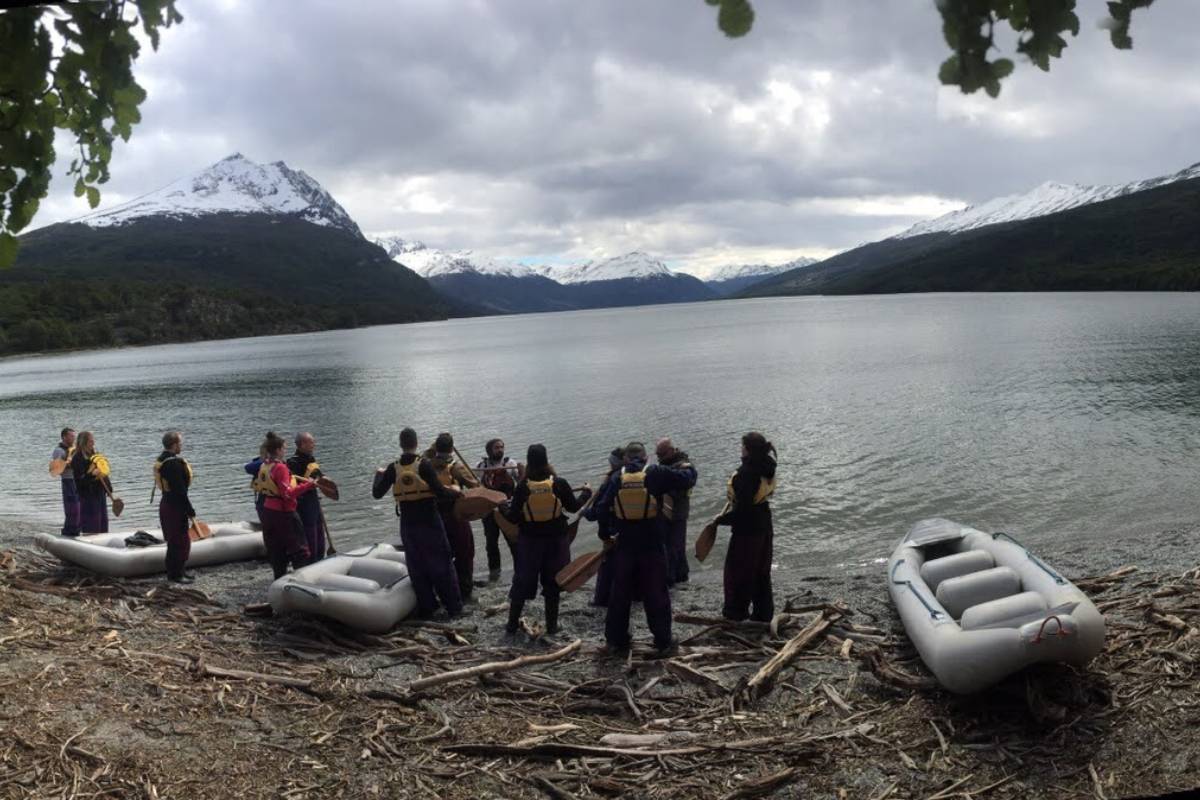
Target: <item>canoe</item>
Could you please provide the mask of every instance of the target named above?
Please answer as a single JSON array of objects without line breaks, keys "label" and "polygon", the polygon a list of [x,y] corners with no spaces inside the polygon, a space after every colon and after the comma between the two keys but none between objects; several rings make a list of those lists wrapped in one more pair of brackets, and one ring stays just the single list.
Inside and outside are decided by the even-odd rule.
[{"label": "canoe", "polygon": [[[126,546],[125,538],[136,534],[136,529],[98,534],[88,534],[72,537],[41,533],[35,535],[34,542],[37,547],[72,565],[107,576],[123,578],[143,576],[165,572],[166,544],[142,547]],[[192,542],[186,568],[191,568],[266,557],[266,553],[261,532],[249,522],[211,523],[212,537]],[[160,540],[164,537],[160,529],[140,529]]]},{"label": "canoe", "polygon": [[276,613],[294,612],[325,617],[369,633],[387,632],[416,608],[416,597],[405,563],[405,554],[391,545],[381,543],[322,560],[281,577],[272,584],[268,592],[268,601]]},{"label": "canoe", "polygon": [[898,543],[888,565],[888,589],[908,635],[924,662],[943,687],[957,694],[975,693],[1034,663],[1056,662],[1084,666],[1103,649],[1106,625],[1102,616],[1085,593],[1006,533],[986,533],[945,519],[935,518],[918,521]]}]

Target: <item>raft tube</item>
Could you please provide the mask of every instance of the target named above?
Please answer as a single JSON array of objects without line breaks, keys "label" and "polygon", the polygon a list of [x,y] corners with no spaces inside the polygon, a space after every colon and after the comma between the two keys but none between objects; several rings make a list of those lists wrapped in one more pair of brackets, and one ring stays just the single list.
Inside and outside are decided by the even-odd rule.
[{"label": "raft tube", "polygon": [[[99,574],[121,578],[139,577],[165,572],[166,544],[141,547],[126,546],[125,539],[138,531],[124,531],[68,537],[39,532],[34,538],[35,546],[67,563]],[[211,523],[212,537],[192,542],[186,568],[191,568],[266,557],[266,552],[261,532],[248,522]],[[163,535],[161,529],[140,529],[162,541]]]},{"label": "raft tube", "polygon": [[938,517],[917,522],[898,544],[888,564],[888,589],[908,634],[924,662],[944,688],[961,695],[977,692],[1034,663],[1056,662],[1084,666],[1103,649],[1106,622],[1085,593],[1004,532],[990,534]]},{"label": "raft tube", "polygon": [[368,633],[382,633],[388,631],[412,612],[416,606],[416,598],[406,566],[404,552],[389,544],[381,543],[322,560],[281,577],[272,584],[268,592],[268,601],[276,613],[294,612],[323,616]]}]

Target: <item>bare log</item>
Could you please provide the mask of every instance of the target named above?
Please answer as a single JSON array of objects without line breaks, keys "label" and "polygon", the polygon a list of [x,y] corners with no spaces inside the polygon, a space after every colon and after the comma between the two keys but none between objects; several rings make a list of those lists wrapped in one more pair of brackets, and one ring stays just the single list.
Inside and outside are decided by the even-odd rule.
[{"label": "bare log", "polygon": [[818,613],[814,618],[801,632],[791,639],[750,678],[745,688],[747,699],[754,700],[769,692],[774,677],[807,646],[820,637],[831,624],[833,620],[824,614],[831,612]]},{"label": "bare log", "polygon": [[408,688],[410,692],[418,692],[431,687],[457,681],[495,673],[512,671],[528,666],[553,662],[564,658],[578,650],[583,642],[577,639],[560,649],[546,654],[525,656],[502,662],[490,662],[467,668],[446,672],[416,680]]}]

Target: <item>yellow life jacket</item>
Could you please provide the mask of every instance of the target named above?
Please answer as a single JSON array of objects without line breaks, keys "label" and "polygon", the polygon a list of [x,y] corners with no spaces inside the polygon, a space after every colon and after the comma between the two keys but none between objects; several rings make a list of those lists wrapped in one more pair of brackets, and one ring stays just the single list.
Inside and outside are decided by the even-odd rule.
[{"label": "yellow life jacket", "polygon": [[615,497],[614,512],[617,519],[633,521],[652,519],[656,517],[658,512],[658,505],[655,499],[645,488],[645,469],[638,472],[621,472],[620,487]]},{"label": "yellow life jacket", "polygon": [[[766,504],[774,492],[776,487],[776,479],[760,478],[760,483],[755,495],[753,502],[754,505]],[[733,479],[736,475],[736,471],[730,478],[727,484],[727,500],[731,503],[735,503],[735,493],[733,485]]]},{"label": "yellow life jacket", "polygon": [[106,457],[102,454],[96,453],[89,458],[88,463],[87,473],[98,479],[103,479],[109,477],[111,473],[110,465]]},{"label": "yellow life jacket", "polygon": [[[251,480],[251,487],[257,494],[261,494],[270,497],[280,497],[279,488],[270,475],[271,469],[274,464],[283,462],[264,461],[260,466],[258,473],[255,478]],[[290,483],[293,487],[297,482],[295,476],[290,476]]]},{"label": "yellow life jacket", "polygon": [[306,466],[302,477],[314,481],[320,472],[319,462],[313,461]]},{"label": "yellow life jacket", "polygon": [[527,480],[526,483],[529,491],[529,495],[522,511],[524,520],[530,522],[549,522],[563,515],[562,504],[553,490],[554,476],[547,479],[542,481]]},{"label": "yellow life jacket", "polygon": [[418,501],[435,497],[426,481],[419,474],[419,466],[423,460],[419,456],[409,464],[403,466],[399,460],[394,463],[395,473],[395,480],[393,486],[394,499],[397,504]]},{"label": "yellow life jacket", "polygon": [[159,491],[165,494],[171,489],[161,475],[161,469],[166,462],[175,459],[182,461],[187,474],[187,485],[190,486],[193,478],[193,470],[189,462],[188,462],[180,456],[176,455],[161,461],[156,460],[153,466],[153,470],[155,485]]},{"label": "yellow life jacket", "polygon": [[66,456],[62,459],[52,459],[49,464],[49,471],[51,476],[56,477],[61,477],[66,470],[70,468],[70,464],[76,448],[72,446],[66,449]]},{"label": "yellow life jacket", "polygon": [[453,466],[453,462],[445,462],[440,464],[435,464],[435,471],[439,481],[443,487],[448,487],[456,486],[458,482],[454,473]]}]

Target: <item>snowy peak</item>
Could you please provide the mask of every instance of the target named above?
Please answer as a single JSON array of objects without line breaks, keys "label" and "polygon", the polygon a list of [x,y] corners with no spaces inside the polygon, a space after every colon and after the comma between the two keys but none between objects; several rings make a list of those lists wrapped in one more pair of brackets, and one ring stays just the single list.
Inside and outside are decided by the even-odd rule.
[{"label": "snowy peak", "polygon": [[314,224],[341,229],[361,237],[361,232],[351,217],[318,182],[302,171],[292,169],[281,161],[259,165],[236,152],[192,176],[178,180],[164,188],[115,207],[86,215],[74,221],[94,227],[122,225],[145,217],[161,217],[176,219],[223,213],[283,215],[298,217]]},{"label": "snowy peak", "polygon": [[459,274],[495,275],[518,278],[529,277],[536,274],[531,268],[518,264],[512,264],[476,254],[470,250],[442,250],[428,247],[421,242],[390,235],[381,235],[373,238],[374,242],[384,248],[389,257],[427,278]]},{"label": "snowy peak", "polygon": [[1088,186],[1049,181],[1026,193],[1000,197],[944,215],[935,219],[918,223],[894,238],[906,238],[925,234],[942,232],[955,233],[995,224],[1039,217],[1181,181],[1200,178],[1200,162],[1173,174],[1120,185]]},{"label": "snowy peak", "polygon": [[630,253],[598,261],[589,262],[575,269],[561,269],[554,271],[553,276],[558,282],[565,284],[574,284],[627,279],[646,279],[677,276],[663,262],[639,251],[635,251]]},{"label": "snowy peak", "polygon": [[764,278],[793,269],[811,265],[817,263],[818,259],[807,257],[801,257],[779,265],[758,264],[732,265],[721,267],[709,274],[704,280],[708,283],[717,283],[726,281],[756,278]]}]

